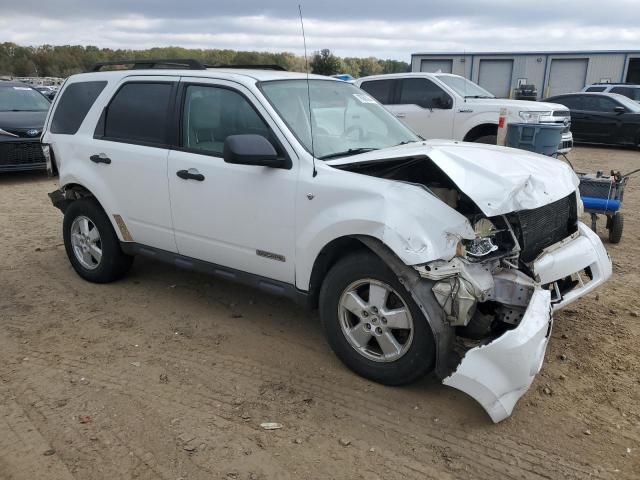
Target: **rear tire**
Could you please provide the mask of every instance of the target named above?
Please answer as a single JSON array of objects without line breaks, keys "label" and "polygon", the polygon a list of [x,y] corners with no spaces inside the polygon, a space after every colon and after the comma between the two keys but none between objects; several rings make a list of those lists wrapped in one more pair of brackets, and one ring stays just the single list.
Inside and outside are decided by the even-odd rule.
[{"label": "rear tire", "polygon": [[609,231],[609,241],[615,244],[619,243],[621,240],[624,224],[624,218],[622,213],[616,213],[611,219],[611,223]]},{"label": "rear tire", "polygon": [[497,135],[484,135],[472,141],[475,143],[487,144],[496,145],[497,143]]},{"label": "rear tire", "polygon": [[121,250],[119,240],[106,214],[96,200],[92,198],[82,198],[71,203],[65,211],[63,225],[63,234],[66,253],[75,271],[84,279],[96,283],[106,283],[114,281],[125,275],[130,268],[134,258],[125,254]]},{"label": "rear tire", "polygon": [[340,260],[331,268],[321,287],[319,302],[320,316],[331,348],[347,367],[365,378],[387,385],[399,385],[413,382],[433,370],[435,362],[435,342],[430,328],[420,309],[392,271],[380,258],[368,251],[351,255]]}]

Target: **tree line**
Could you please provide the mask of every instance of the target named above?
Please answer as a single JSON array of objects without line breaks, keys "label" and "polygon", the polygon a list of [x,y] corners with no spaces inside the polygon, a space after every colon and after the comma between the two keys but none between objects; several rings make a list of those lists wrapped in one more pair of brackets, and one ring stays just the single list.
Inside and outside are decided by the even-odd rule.
[{"label": "tree line", "polygon": [[192,58],[211,65],[256,64],[276,64],[290,71],[306,71],[307,67],[313,73],[328,75],[347,73],[355,77],[377,74],[403,72],[408,70],[409,65],[404,61],[378,59],[373,57],[363,58],[350,57],[342,58],[335,56],[327,48],[313,54],[307,64],[304,57],[288,52],[275,53],[221,49],[190,49],[178,47],[165,47],[142,50],[101,48],[94,46],[67,45],[61,46],[44,45],[38,46],[21,46],[10,42],[0,43],[0,75],[19,76],[40,76],[63,77],[86,71],[96,62],[127,59],[176,58]]}]

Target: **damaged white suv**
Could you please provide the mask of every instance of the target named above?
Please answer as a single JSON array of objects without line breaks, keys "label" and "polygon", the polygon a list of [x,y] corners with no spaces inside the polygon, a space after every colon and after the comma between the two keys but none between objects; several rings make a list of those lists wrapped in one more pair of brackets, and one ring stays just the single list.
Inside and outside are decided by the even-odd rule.
[{"label": "damaged white suv", "polygon": [[455,141],[422,141],[366,93],[351,84],[327,78],[265,69],[209,68],[192,61],[147,62],[130,70],[100,71],[69,77],[55,101],[44,128],[43,148],[51,170],[60,172],[60,189],[50,194],[53,204],[64,212],[63,233],[68,258],[79,275],[92,282],[109,282],[124,276],[135,255],[145,255],[293,298],[319,310],[332,349],[349,368],[374,381],[394,385],[411,382],[430,372],[476,399],[496,422],[508,416],[541,367],[552,324],[552,313],[602,284],[611,275],[611,263],[599,238],[578,220],[582,208],[573,171],[560,161],[517,150]]}]

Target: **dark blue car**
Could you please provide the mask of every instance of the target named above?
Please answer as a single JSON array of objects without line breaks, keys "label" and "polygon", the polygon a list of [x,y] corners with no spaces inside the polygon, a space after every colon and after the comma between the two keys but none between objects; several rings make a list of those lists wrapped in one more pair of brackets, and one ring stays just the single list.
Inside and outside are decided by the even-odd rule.
[{"label": "dark blue car", "polygon": [[27,85],[18,82],[8,81],[0,81],[0,172],[23,170],[46,169],[46,162],[40,144],[40,139],[50,102],[44,95]]}]

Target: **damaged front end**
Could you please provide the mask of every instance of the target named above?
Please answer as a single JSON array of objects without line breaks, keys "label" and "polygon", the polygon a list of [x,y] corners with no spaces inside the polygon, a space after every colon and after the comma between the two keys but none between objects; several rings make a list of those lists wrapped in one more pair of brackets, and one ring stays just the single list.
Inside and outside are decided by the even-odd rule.
[{"label": "damaged front end", "polygon": [[552,326],[552,312],[590,292],[606,281],[611,274],[611,262],[599,238],[579,221],[581,204],[577,190],[578,180],[567,166],[555,160],[507,149],[483,149],[467,144],[432,144],[428,142],[419,148],[398,149],[391,153],[411,153],[403,157],[374,159],[370,153],[358,162],[342,163],[338,168],[415,186],[441,201],[444,215],[452,210],[465,221],[464,229],[457,223],[440,234],[457,240],[457,245],[419,264],[400,262],[398,257],[366,239],[362,240],[390,265],[424,313],[436,341],[436,375],[447,385],[462,390],[480,403],[495,423],[507,418],[518,400],[528,389],[542,365]]},{"label": "damaged front end", "polygon": [[503,259],[474,263],[462,258],[456,258],[449,262],[437,262],[416,268],[421,277],[433,281],[432,292],[445,313],[448,323],[457,330],[454,348],[460,359],[454,368],[442,376],[444,384],[462,390],[481,404],[494,422],[499,422],[510,415],[517,401],[528,389],[542,365],[552,325],[551,294],[522,272],[512,267],[510,261]]}]

